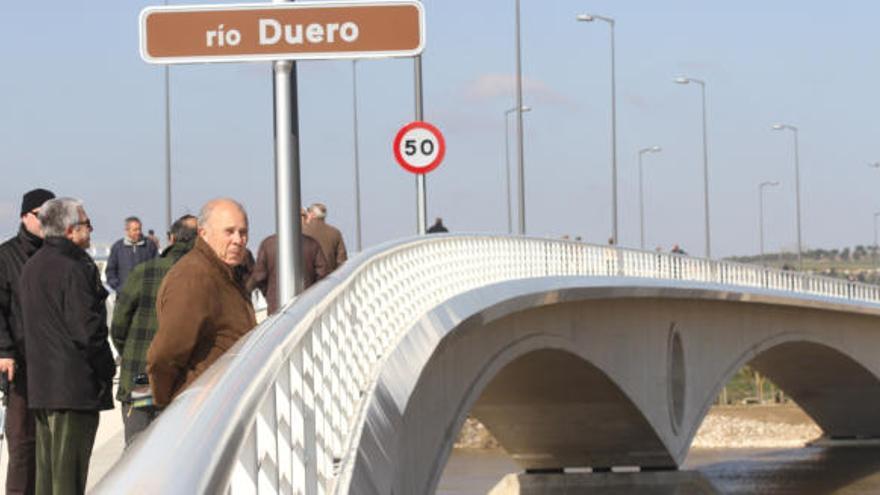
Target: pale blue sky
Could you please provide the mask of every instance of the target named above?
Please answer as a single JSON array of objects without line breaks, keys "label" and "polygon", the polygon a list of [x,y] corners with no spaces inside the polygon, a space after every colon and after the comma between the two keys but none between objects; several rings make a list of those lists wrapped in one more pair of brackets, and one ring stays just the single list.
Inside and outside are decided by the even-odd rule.
[{"label": "pale blue sky", "polygon": [[[795,236],[792,147],[790,134],[770,131],[772,122],[783,121],[800,127],[804,243],[812,248],[871,243],[873,211],[880,210],[880,170],[866,167],[879,158],[876,84],[880,46],[875,27],[880,8],[871,2],[765,1],[624,1],[522,0],[525,103],[535,108],[525,116],[525,153],[528,230],[534,235],[579,235],[592,242],[605,242],[610,232],[609,46],[607,25],[575,22],[577,12],[600,13],[617,19],[618,135],[622,245],[638,245],[637,148],[658,144],[664,152],[645,157],[647,245],[668,247],[677,242],[695,255],[703,252],[702,168],[699,87],[672,84],[679,73],[708,81],[709,138],[713,252],[717,256],[758,252],[757,185],[763,180],[780,180],[783,186],[766,194],[767,249],[794,248]],[[95,240],[111,241],[122,235],[122,217],[137,213],[148,228],[164,231],[163,101],[161,68],[140,61],[137,46],[137,14],[150,2],[109,0],[49,0],[37,2],[0,1],[0,235],[15,230],[21,192],[41,185],[84,200],[96,226]],[[439,214],[453,231],[506,232],[503,112],[514,105],[513,0],[426,0],[427,43],[424,55],[425,117],[446,133],[447,159],[427,180],[429,222]],[[274,229],[274,201],[270,63],[184,66],[172,68],[174,215],[196,211],[205,200],[217,196],[235,196],[247,206],[253,226],[252,247]],[[395,164],[390,147],[395,131],[413,117],[412,62],[404,59],[359,62],[363,220],[365,246],[415,233],[415,180]],[[300,63],[303,199],[328,203],[331,220],[354,246],[350,61],[321,61]]]}]

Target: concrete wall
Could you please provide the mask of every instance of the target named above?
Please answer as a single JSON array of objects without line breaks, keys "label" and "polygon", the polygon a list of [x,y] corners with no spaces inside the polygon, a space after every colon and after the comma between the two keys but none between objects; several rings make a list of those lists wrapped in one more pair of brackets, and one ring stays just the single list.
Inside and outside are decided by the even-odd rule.
[{"label": "concrete wall", "polygon": [[819,300],[796,300],[768,292],[732,293],[721,287],[630,280],[604,281],[575,277],[514,282],[484,288],[457,297],[423,317],[389,357],[373,391],[350,484],[350,493],[433,493],[460,426],[469,412],[483,421],[509,453],[526,469],[626,466],[673,468],[683,461],[692,438],[722,386],[739,369],[749,362],[783,388],[831,436],[880,436],[880,336],[880,310]]}]

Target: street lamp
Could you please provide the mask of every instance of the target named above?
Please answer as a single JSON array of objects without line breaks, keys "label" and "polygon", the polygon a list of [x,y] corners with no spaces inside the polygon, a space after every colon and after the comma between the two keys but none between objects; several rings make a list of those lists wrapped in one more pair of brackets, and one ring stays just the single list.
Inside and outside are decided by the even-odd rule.
[{"label": "street lamp", "polygon": [[799,155],[798,132],[798,127],[782,123],[772,124],[772,129],[781,131],[788,130],[793,133],[794,141],[795,184],[796,194],[796,211],[797,233],[798,257],[798,265],[800,270],[803,270],[802,257],[802,233],[800,188],[799,171]]},{"label": "street lamp", "polygon": [[355,207],[356,233],[356,244],[358,252],[362,251],[362,234],[361,211],[361,202],[359,176],[359,160],[358,105],[357,82],[357,59],[352,60],[352,79],[353,125],[353,142],[354,164]]},{"label": "street lamp", "polygon": [[706,109],[706,86],[705,81],[698,79],[680,76],[674,79],[674,83],[683,84],[695,83],[699,85],[701,89],[702,101],[702,126],[703,148],[703,160],[704,198],[705,228],[705,254],[706,258],[711,258],[710,229],[709,189],[708,168],[707,128]]},{"label": "street lamp", "polygon": [[879,215],[880,217],[880,212],[875,212],[873,215],[873,225],[874,235],[873,239],[874,243],[873,248],[873,254],[875,269],[877,264],[878,244],[878,230],[877,219]]},{"label": "street lamp", "polygon": [[519,204],[518,213],[518,232],[521,236],[526,234],[525,190],[524,171],[523,112],[522,56],[521,55],[521,17],[520,0],[515,0],[515,40],[516,62],[516,106],[515,104],[517,119],[517,152],[518,174],[518,200]]},{"label": "street lamp", "polygon": [[618,244],[618,207],[617,152],[616,123],[616,80],[615,57],[615,36],[614,32],[615,22],[613,18],[591,14],[581,14],[576,16],[577,21],[582,22],[591,22],[598,20],[605,22],[609,25],[610,31],[611,79],[611,128],[612,162],[611,166],[612,184],[612,244]]},{"label": "street lamp", "polygon": [[[512,217],[511,179],[509,144],[509,117],[511,113],[516,112],[517,108],[512,108],[505,111],[504,122],[505,120],[505,149],[506,171],[507,212],[507,216],[508,234],[513,234]],[[526,112],[531,111],[531,107],[523,106],[522,108],[522,112]]]},{"label": "street lamp", "polygon": [[644,209],[643,186],[643,160],[642,158],[645,153],[654,153],[659,152],[663,149],[659,146],[653,146],[651,147],[643,148],[638,151],[638,162],[639,184],[639,201],[640,223],[640,247],[643,251],[645,249],[644,228]]},{"label": "street lamp", "polygon": [[[164,67],[164,92],[165,142],[165,194],[166,232],[170,233],[172,224],[172,195],[171,146],[170,85],[170,66],[166,64]],[[168,6],[168,0],[164,0],[164,5]]]},{"label": "street lamp", "polygon": [[759,236],[760,254],[761,264],[766,265],[764,258],[765,251],[764,246],[764,189],[769,186],[774,187],[780,184],[778,181],[766,181],[759,184]]}]

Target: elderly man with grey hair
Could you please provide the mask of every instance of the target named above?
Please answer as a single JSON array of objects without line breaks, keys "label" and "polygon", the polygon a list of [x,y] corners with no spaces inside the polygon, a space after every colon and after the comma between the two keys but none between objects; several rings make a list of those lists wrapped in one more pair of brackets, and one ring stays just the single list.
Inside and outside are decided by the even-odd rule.
[{"label": "elderly man with grey hair", "polygon": [[341,232],[335,227],[327,223],[326,224],[327,208],[323,203],[314,203],[308,207],[308,217],[306,222],[302,227],[303,233],[317,240],[326,259],[327,263],[327,272],[328,274],[344,263],[347,259],[347,254],[346,247]]},{"label": "elderly man with grey hair", "polygon": [[248,237],[248,217],[242,205],[232,199],[222,198],[210,201],[202,208],[198,221],[198,234],[193,248],[174,265],[163,279],[156,300],[158,328],[147,353],[147,371],[155,405],[160,408],[169,404],[257,323],[249,295],[234,270],[245,260]]},{"label": "elderly man with grey hair", "polygon": [[20,281],[21,305],[28,373],[29,407],[36,412],[36,493],[85,493],[89,462],[99,421],[99,411],[112,408],[112,379],[115,373],[115,365],[109,345],[105,301],[108,294],[101,283],[98,268],[85,250],[90,246],[91,222],[81,202],[70,197],[48,200],[39,211],[39,218],[44,236],[44,245],[23,267]]}]

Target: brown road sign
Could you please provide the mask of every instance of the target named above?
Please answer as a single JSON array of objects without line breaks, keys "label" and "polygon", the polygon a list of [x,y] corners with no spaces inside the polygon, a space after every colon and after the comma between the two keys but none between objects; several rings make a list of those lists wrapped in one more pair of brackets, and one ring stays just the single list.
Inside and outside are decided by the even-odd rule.
[{"label": "brown road sign", "polygon": [[143,10],[140,16],[140,49],[142,58],[147,62],[165,64],[183,63],[260,61],[294,59],[367,58],[411,56],[421,53],[424,45],[424,12],[420,2],[407,0],[380,2],[298,2],[294,3],[150,7]]}]

